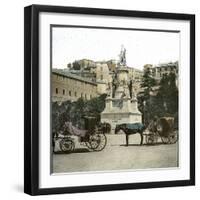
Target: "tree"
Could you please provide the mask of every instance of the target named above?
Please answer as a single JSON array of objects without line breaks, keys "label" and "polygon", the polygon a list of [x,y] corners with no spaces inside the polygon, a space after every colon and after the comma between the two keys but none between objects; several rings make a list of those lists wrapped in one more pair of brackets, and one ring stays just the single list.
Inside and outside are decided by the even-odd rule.
[{"label": "tree", "polygon": [[152,105],[153,101],[152,103],[151,92],[153,91],[153,87],[156,85],[156,81],[155,80],[152,76],[151,72],[149,68],[148,67],[145,71],[142,79],[141,88],[143,88],[143,91],[138,94],[138,105],[139,110],[143,113],[143,123],[149,123],[150,119],[151,118],[153,114]]},{"label": "tree", "polygon": [[89,100],[84,100],[83,98],[79,98],[76,102],[66,101],[61,103],[63,104],[59,105],[55,102],[56,103],[52,103],[52,128],[54,132],[58,132],[63,130],[64,123],[67,121],[74,123],[72,124],[82,129],[86,128],[85,127],[85,116],[92,116],[96,118],[96,120],[97,124],[100,120],[100,113],[104,110],[105,106],[105,102],[106,94],[102,94],[101,96],[93,98]]},{"label": "tree", "polygon": [[150,95],[150,97],[148,101],[147,99],[147,104],[145,107],[145,112],[146,110],[145,117],[146,121],[148,121],[154,117],[154,116],[161,117],[166,116],[170,116],[175,118],[175,126],[178,127],[178,89],[176,85],[176,75],[175,73],[171,73],[169,74],[164,74],[161,79],[158,85],[157,84],[158,88],[154,93],[154,95]]},{"label": "tree", "polygon": [[176,85],[176,78],[177,78],[175,73],[165,74],[162,77],[159,83],[158,83],[153,79],[151,75],[150,70],[146,70],[143,77],[142,81],[141,86],[144,90],[138,94],[138,104],[139,109],[143,114],[143,123],[148,124],[154,116],[160,117],[167,116],[171,116],[176,118],[176,122],[174,123],[178,123],[178,89]]},{"label": "tree", "polygon": [[86,114],[88,115],[92,115],[98,120],[96,121],[100,121],[100,115],[103,110],[104,110],[105,106],[105,99],[107,95],[106,94],[102,94],[101,96],[93,98],[90,100],[86,102]]},{"label": "tree", "polygon": [[150,92],[151,92],[153,87],[156,85],[156,81],[155,80],[152,76],[150,69],[149,68],[145,70],[142,80],[141,87],[144,89],[143,94],[146,100],[148,100],[150,96]]},{"label": "tree", "polygon": [[158,91],[157,98],[159,98],[161,100],[163,107],[163,108],[167,114],[174,116],[178,111],[178,89],[176,85],[176,75],[175,73],[171,73],[169,74],[164,74],[160,82],[160,86]]},{"label": "tree", "polygon": [[72,64],[70,63],[68,63],[67,66],[70,70],[72,68]]},{"label": "tree", "polygon": [[74,61],[72,65],[73,65],[73,69],[76,70],[80,70],[81,68],[80,64],[76,61]]}]

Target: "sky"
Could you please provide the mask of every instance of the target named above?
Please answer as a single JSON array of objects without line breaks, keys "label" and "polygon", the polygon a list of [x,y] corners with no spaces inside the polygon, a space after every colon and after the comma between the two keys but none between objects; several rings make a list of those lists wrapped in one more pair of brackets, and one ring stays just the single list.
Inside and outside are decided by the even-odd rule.
[{"label": "sky", "polygon": [[122,44],[126,49],[126,62],[129,67],[133,67],[139,69],[143,69],[144,64],[152,64],[154,65],[165,62],[178,61],[179,59],[179,33],[147,31],[125,30],[97,29],[84,28],[60,27],[53,27],[52,34],[52,62],[53,68],[66,68],[68,63],[71,63],[76,60],[84,59],[84,58],[96,61],[100,61],[113,59],[118,60]]}]

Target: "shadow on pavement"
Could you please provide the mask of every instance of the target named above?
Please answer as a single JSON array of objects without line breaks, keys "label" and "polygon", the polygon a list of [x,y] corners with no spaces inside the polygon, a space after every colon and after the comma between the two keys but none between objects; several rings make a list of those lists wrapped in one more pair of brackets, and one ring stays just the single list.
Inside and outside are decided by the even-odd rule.
[{"label": "shadow on pavement", "polygon": [[79,149],[75,149],[72,153],[86,153],[91,152],[89,149],[85,148],[77,148]]},{"label": "shadow on pavement", "polygon": [[128,146],[125,144],[121,144],[120,146],[128,147],[129,146],[142,146],[139,144],[129,144]]},{"label": "shadow on pavement", "polygon": [[[158,142],[154,144],[146,144],[146,143],[141,145],[139,144],[130,144],[127,146],[154,146],[167,145],[162,142]],[[122,146],[127,147],[126,144],[114,144],[112,145],[109,146]]]},{"label": "shadow on pavement", "polygon": [[58,152],[54,152],[54,154],[65,154],[78,153],[86,153],[91,152],[89,149],[85,148],[78,148],[73,151],[69,152],[64,152],[60,151]]}]

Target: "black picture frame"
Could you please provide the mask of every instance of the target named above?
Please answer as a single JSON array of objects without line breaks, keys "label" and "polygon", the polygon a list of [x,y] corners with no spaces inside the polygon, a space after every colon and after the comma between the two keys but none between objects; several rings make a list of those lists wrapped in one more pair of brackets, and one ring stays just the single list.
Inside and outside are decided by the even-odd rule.
[{"label": "black picture frame", "polygon": [[[187,14],[181,14],[169,13],[138,11],[122,10],[100,9],[94,8],[72,7],[37,5],[32,5],[24,8],[24,93],[24,168],[24,192],[31,195],[39,195],[54,194],[67,193],[90,192],[133,189],[154,188],[169,187],[180,186],[195,185],[195,15]],[[86,14],[104,16],[110,16],[115,17],[119,16],[124,17],[134,17],[158,19],[183,20],[189,21],[190,25],[190,100],[190,174],[190,178],[187,180],[167,181],[157,182],[133,183],[85,186],[75,187],[39,188],[39,85],[40,87],[39,78],[39,15],[41,12],[58,13],[67,13]]]}]

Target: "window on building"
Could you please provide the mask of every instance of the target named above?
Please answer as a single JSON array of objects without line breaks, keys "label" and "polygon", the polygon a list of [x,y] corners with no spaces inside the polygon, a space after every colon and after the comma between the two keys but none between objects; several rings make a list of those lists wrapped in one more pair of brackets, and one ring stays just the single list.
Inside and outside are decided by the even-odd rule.
[{"label": "window on building", "polygon": [[81,93],[81,98],[83,98],[83,93]]},{"label": "window on building", "polygon": [[74,93],[75,97],[77,97],[77,92]]},{"label": "window on building", "polygon": [[92,95],[90,95],[90,99],[92,99]]},{"label": "window on building", "polygon": [[101,75],[101,80],[103,80],[103,75]]},{"label": "window on building", "polygon": [[58,88],[56,88],[56,94],[58,94]]},{"label": "window on building", "polygon": [[87,94],[85,94],[85,99],[87,99]]},{"label": "window on building", "polygon": [[63,89],[63,95],[65,95],[65,89]]},{"label": "window on building", "polygon": [[71,91],[69,91],[69,96],[71,96]]}]

